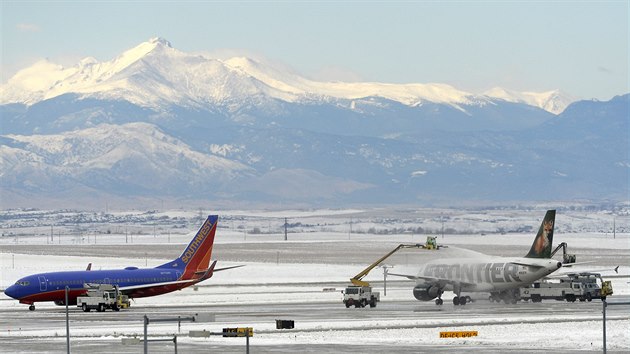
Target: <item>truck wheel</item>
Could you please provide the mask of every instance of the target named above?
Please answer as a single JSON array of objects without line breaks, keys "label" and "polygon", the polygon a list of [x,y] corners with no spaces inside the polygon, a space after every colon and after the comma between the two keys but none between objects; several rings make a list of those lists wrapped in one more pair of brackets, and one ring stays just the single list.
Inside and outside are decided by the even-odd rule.
[{"label": "truck wheel", "polygon": [[591,293],[587,293],[586,295],[586,299],[589,303],[590,302],[592,301],[592,297]]},{"label": "truck wheel", "polygon": [[348,302],[345,303],[346,308],[349,308],[350,307],[350,303]]},{"label": "truck wheel", "polygon": [[89,312],[90,310],[84,302],[82,305],[82,308],[83,312]]},{"label": "truck wheel", "polygon": [[377,307],[376,306],[376,299],[372,298],[369,304],[371,308]]},{"label": "truck wheel", "polygon": [[112,307],[112,310],[115,311],[120,311],[120,309],[115,303]]}]

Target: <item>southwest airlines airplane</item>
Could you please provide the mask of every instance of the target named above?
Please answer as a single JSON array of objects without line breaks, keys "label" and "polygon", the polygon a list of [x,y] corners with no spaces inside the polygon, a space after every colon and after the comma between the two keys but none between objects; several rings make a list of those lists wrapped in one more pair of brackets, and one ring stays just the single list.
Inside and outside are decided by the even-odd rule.
[{"label": "southwest airlines airplane", "polygon": [[72,271],[54,272],[35,274],[19,279],[16,283],[5,290],[5,294],[25,304],[29,304],[29,310],[35,311],[35,302],[53,301],[58,305],[65,305],[65,287],[68,286],[68,305],[76,305],[76,298],[87,293],[86,284],[109,284],[118,286],[120,292],[132,298],[148,297],[167,293],[190,286],[210,278],[217,271],[235,268],[240,266],[215,269],[217,260],[209,264],[218,220],[218,215],[210,215],[189,244],[178,258],[172,261],[153,268],[140,269],[136,267],[112,270],[92,270]]}]

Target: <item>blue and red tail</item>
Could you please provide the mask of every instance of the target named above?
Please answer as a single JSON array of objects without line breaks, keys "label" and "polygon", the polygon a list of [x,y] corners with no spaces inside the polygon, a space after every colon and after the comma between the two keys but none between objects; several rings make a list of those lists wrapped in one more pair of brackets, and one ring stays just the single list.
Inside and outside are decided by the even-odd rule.
[{"label": "blue and red tail", "polygon": [[181,269],[182,275],[181,279],[190,279],[194,277],[195,273],[203,273],[209,269],[210,260],[218,221],[218,215],[209,215],[207,219],[183,252],[177,259],[159,266],[155,268]]}]

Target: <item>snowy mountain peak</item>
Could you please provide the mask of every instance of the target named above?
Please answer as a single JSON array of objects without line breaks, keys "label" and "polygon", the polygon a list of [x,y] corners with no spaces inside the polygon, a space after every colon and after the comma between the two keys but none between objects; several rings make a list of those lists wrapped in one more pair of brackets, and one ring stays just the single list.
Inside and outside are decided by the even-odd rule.
[{"label": "snowy mountain peak", "polygon": [[483,93],[489,97],[501,99],[510,102],[523,103],[538,107],[555,114],[561,114],[568,105],[576,100],[575,98],[562,92],[559,90],[554,90],[543,92],[519,92],[505,89],[500,87],[496,87]]},{"label": "snowy mountain peak", "polygon": [[287,69],[253,59],[241,57],[222,60],[181,52],[174,48],[168,40],[160,37],[154,37],[124,52],[110,61],[100,62],[89,56],[72,67],[66,68],[44,60],[19,72],[0,88],[0,104],[15,103],[32,104],[68,93],[77,94],[81,98],[90,97],[129,102],[144,107],[159,109],[176,105],[198,108],[209,108],[226,107],[233,112],[253,104],[261,106],[268,102],[276,100],[287,102],[316,102],[336,100],[353,100],[378,97],[414,107],[429,103],[445,104],[466,113],[466,106],[483,106],[494,98],[536,106],[557,114],[561,112],[573,100],[558,91],[539,93],[510,91],[499,88],[493,89],[482,95],[466,92],[446,84],[430,83],[393,84],[373,82],[323,82],[310,80]]},{"label": "snowy mountain peak", "polygon": [[150,41],[147,42],[152,43],[158,45],[162,45],[167,47],[172,48],[171,42],[161,37],[154,37],[148,40]]},{"label": "snowy mountain peak", "polygon": [[162,38],[154,37],[147,41],[142,43],[137,46],[126,51],[111,62],[117,71],[128,66],[154,52],[159,54],[166,52],[177,52],[171,45],[170,42]]}]

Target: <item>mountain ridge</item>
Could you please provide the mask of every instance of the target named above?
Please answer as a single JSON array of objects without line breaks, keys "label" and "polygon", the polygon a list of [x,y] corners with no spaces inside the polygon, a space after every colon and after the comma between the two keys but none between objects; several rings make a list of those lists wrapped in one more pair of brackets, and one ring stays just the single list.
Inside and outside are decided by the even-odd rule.
[{"label": "mountain ridge", "polygon": [[[430,83],[393,84],[369,82],[350,83],[313,81],[293,73],[281,71],[250,58],[237,57],[221,60],[200,55],[187,54],[176,49],[165,39],[156,37],[127,50],[112,60],[100,62],[90,57],[81,60],[77,65],[67,68],[45,61],[41,61],[16,73],[8,82],[0,87],[0,104],[21,103],[28,105],[69,93],[101,99],[124,99],[144,107],[156,108],[169,104],[186,104],[197,108],[209,103],[222,104],[226,98],[237,97],[241,99],[262,96],[287,102],[314,101],[330,99],[348,100],[378,97],[395,101],[408,106],[415,106],[428,102],[444,104],[466,111],[466,106],[491,104],[495,98],[532,105],[557,114],[573,99],[557,91],[538,93],[518,93],[506,90],[501,94],[495,89],[488,94],[475,94],[463,91],[446,84]],[[144,92],[148,82],[160,89],[149,93]]]},{"label": "mountain ridge", "polygon": [[[34,81],[33,87],[41,91],[11,91],[11,86],[2,85],[1,98],[11,101],[4,94],[24,95],[25,102],[0,104],[0,183],[4,207],[25,206],[47,201],[53,205],[96,205],[105,199],[132,206],[160,199],[184,204],[206,202],[234,205],[245,203],[334,206],[364,204],[397,204],[452,205],[490,202],[558,200],[624,200],[629,192],[628,126],[630,93],[605,101],[575,101],[557,115],[522,101],[531,100],[547,105],[546,97],[559,92],[523,95],[500,89],[493,93],[501,98],[469,94],[446,85],[359,83],[319,83],[286,70],[276,69],[249,58],[220,60],[178,52],[165,40],[157,38],[129,50],[105,64],[88,58],[68,70],[48,62],[41,62],[32,70],[26,69],[12,78],[14,87]],[[425,90],[444,99],[454,98],[447,103],[419,96]],[[38,66],[49,73],[37,82]],[[85,92],[71,92],[70,87],[82,87]],[[62,94],[43,99],[49,92]]]}]

